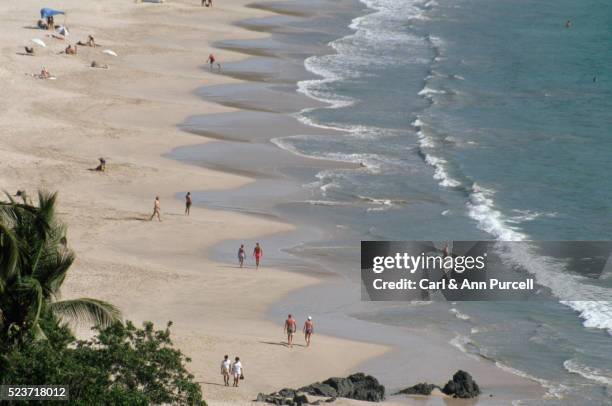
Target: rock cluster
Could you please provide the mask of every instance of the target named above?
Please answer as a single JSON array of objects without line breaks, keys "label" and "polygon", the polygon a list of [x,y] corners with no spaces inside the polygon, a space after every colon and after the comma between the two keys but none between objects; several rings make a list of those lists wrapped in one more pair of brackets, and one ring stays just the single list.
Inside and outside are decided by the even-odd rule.
[{"label": "rock cluster", "polygon": [[330,378],[322,382],[318,382],[298,389],[283,389],[277,392],[267,395],[259,393],[257,401],[270,403],[278,405],[299,406],[309,404],[319,404],[319,401],[310,403],[306,395],[309,395],[328,398],[325,402],[330,402],[339,397],[347,398],[365,401],[378,402],[384,400],[385,394],[385,390],[384,386],[380,384],[376,378],[362,373],[357,373],[345,378]]},{"label": "rock cluster", "polygon": [[469,373],[459,370],[453,376],[451,381],[450,379],[442,389],[442,392],[448,395],[459,398],[472,398],[477,396],[481,393],[480,389]]},{"label": "rock cluster", "polygon": [[401,390],[396,394],[406,394],[429,395],[432,393],[433,389],[437,388],[447,395],[458,398],[473,398],[481,394],[480,389],[469,373],[459,370],[453,376],[443,387],[437,385],[426,383],[420,383],[410,387]]},{"label": "rock cluster", "polygon": [[426,383],[419,383],[415,385],[401,390],[396,394],[426,395],[430,395],[435,387],[437,389],[437,385]]}]

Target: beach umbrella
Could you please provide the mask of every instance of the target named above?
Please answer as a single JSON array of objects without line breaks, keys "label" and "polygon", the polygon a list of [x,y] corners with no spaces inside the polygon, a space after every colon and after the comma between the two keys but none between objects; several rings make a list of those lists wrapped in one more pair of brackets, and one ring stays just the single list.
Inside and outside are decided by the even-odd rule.
[{"label": "beach umbrella", "polygon": [[60,14],[65,16],[65,12],[60,10],[56,10],[49,8],[43,8],[40,11],[40,15],[42,20],[43,19]]}]

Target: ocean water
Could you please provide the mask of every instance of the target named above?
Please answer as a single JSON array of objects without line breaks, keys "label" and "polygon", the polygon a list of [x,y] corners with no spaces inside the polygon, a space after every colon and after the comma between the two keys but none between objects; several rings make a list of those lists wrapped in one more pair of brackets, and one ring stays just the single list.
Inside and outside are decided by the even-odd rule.
[{"label": "ocean water", "polygon": [[[316,181],[303,186],[310,189],[312,210],[363,239],[410,240],[459,240],[482,239],[517,240],[609,240],[612,229],[612,97],[611,54],[612,3],[603,1],[544,0],[540,2],[475,0],[363,0],[364,15],[351,21],[351,34],[330,43],[334,53],[306,58],[305,67],[321,78],[299,82],[297,91],[327,103],[327,107],[300,111],[295,118],[311,126],[342,130],[329,136],[295,135],[273,139],[274,144],[299,154],[361,163],[361,169],[328,170],[318,173]],[[555,300],[533,303],[503,303],[481,302],[447,304],[449,343],[463,351],[483,357],[509,371],[541,383],[548,391],[545,404],[612,404],[612,275],[589,279],[570,274],[569,270],[531,253],[518,253],[510,259],[520,264],[529,256],[529,268],[538,283],[550,287]],[[423,307],[413,308],[408,305],[393,310],[359,314],[360,318],[398,325],[423,318]],[[567,301],[566,292],[579,292],[583,302]]]}]

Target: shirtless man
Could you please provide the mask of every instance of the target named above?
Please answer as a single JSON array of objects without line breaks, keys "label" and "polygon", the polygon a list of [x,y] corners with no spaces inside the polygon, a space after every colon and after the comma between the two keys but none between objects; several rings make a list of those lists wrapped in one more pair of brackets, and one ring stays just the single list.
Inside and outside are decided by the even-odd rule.
[{"label": "shirtless man", "polygon": [[228,355],[225,355],[223,360],[221,364],[221,374],[223,377],[225,386],[229,386],[230,382],[230,378],[231,362]]},{"label": "shirtless man", "polygon": [[77,47],[76,45],[74,46],[70,45],[65,49],[65,53],[69,55],[76,55],[77,53]]},{"label": "shirtless man", "polygon": [[210,64],[210,70],[213,71],[214,64],[216,60],[215,56],[211,53],[208,58],[206,62]]},{"label": "shirtless man", "polygon": [[190,208],[192,204],[192,202],[191,193],[189,192],[188,191],[185,197],[185,215],[187,215],[187,217],[190,213]]},{"label": "shirtless man", "polygon": [[287,334],[288,344],[291,349],[293,345],[293,338],[295,334],[297,328],[297,324],[295,320],[292,316],[290,313],[285,321],[284,330]]},{"label": "shirtless man", "polygon": [[160,205],[160,201],[158,196],[156,196],[154,204],[154,209],[153,213],[150,218],[150,221],[152,221],[154,217],[157,217],[158,221],[162,222],[161,218],[160,209],[161,211]]},{"label": "shirtless man", "polygon": [[310,347],[311,337],[314,331],[314,324],[311,316],[308,316],[307,320],[304,324],[303,331],[305,335],[305,340],[307,347]]}]

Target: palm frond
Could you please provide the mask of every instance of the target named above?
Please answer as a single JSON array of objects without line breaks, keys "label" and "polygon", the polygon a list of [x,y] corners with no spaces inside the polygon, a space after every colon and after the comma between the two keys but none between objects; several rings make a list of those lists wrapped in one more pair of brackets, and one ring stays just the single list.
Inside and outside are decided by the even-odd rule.
[{"label": "palm frond", "polygon": [[28,321],[31,325],[35,325],[38,322],[44,302],[43,290],[39,282],[35,278],[29,277],[21,278],[11,286],[10,290],[18,302],[23,304],[22,308],[23,310],[21,320]]},{"label": "palm frond", "polygon": [[18,244],[12,231],[2,223],[0,223],[0,295],[2,294],[7,284],[16,276],[17,270],[17,264],[19,256]]},{"label": "palm frond", "polygon": [[45,298],[50,298],[58,295],[61,286],[67,274],[75,259],[74,253],[71,250],[63,249],[58,252],[54,252],[53,255],[44,255],[39,262],[39,264],[35,272],[34,277],[39,280],[44,292]]},{"label": "palm frond", "polygon": [[88,298],[80,298],[80,299],[57,301],[49,304],[49,310],[59,317],[65,318],[78,323],[88,323],[105,327],[121,320],[121,313],[114,305],[100,300]]}]

